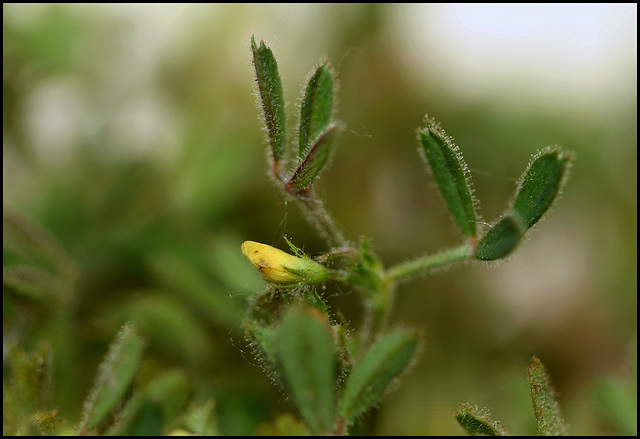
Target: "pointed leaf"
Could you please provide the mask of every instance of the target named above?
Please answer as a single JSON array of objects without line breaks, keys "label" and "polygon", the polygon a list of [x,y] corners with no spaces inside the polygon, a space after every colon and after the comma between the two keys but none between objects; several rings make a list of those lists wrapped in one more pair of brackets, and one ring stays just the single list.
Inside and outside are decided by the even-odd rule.
[{"label": "pointed leaf", "polygon": [[539,359],[534,356],[532,359],[532,365],[528,368],[528,373],[534,412],[538,425],[539,434],[547,436],[550,435],[563,435],[567,433],[567,426],[561,413],[557,399],[557,393],[551,384],[550,378],[544,366]]},{"label": "pointed leaf", "polygon": [[296,170],[287,185],[288,191],[294,188],[298,190],[304,189],[311,185],[323,170],[326,166],[330,158],[333,144],[340,130],[340,126],[335,123],[331,123],[324,132],[323,132],[314,140],[313,145],[304,157]]},{"label": "pointed leaf", "polygon": [[260,366],[275,381],[277,380],[277,369],[275,365],[277,361],[277,333],[271,326],[263,326],[247,321],[244,322],[246,334],[252,342],[252,346],[256,355],[259,360]]},{"label": "pointed leaf", "polygon": [[461,403],[455,414],[456,419],[469,435],[478,436],[505,436],[509,434],[504,429],[499,421],[495,421],[491,420],[489,411],[485,409],[480,409],[476,406],[472,406],[468,403]]},{"label": "pointed leaf", "polygon": [[310,149],[314,140],[325,131],[330,122],[332,114],[333,108],[334,80],[332,72],[325,61],[323,64],[318,67],[308,81],[301,107],[299,133],[299,157],[302,159]]},{"label": "pointed leaf", "polygon": [[520,222],[509,214],[497,222],[483,237],[478,244],[475,255],[478,260],[491,261],[503,258],[509,255],[515,248],[519,242],[524,232],[521,227]]},{"label": "pointed leaf", "polygon": [[459,149],[436,121],[427,117],[425,121],[426,127],[419,130],[419,136],[422,146],[421,151],[434,177],[447,206],[455,221],[466,236],[475,236],[477,232],[477,217],[475,209],[476,201],[473,196],[468,168],[462,157]]},{"label": "pointed leaf", "polygon": [[346,382],[344,391],[340,402],[339,413],[348,420],[352,420],[368,410],[379,401],[390,386],[408,367],[418,351],[419,337],[412,330],[399,329],[381,336],[373,343],[357,365],[353,369]]},{"label": "pointed leaf", "polygon": [[282,84],[278,70],[277,62],[270,48],[269,49],[261,39],[259,47],[252,35],[251,46],[253,54],[253,62],[256,73],[256,78],[261,100],[264,118],[266,126],[273,159],[276,163],[281,160],[285,151],[286,137],[285,124],[286,126],[284,100]]},{"label": "pointed leaf", "polygon": [[573,158],[572,154],[564,152],[557,148],[548,148],[538,152],[534,157],[520,179],[515,200],[511,211],[519,218],[525,229],[531,228],[549,209],[553,204],[567,178],[570,165]]},{"label": "pointed leaf", "polygon": [[142,341],[135,331],[126,323],[119,334],[117,340],[112,343],[105,358],[100,366],[95,385],[84,405],[82,419],[79,431],[85,434],[89,431],[94,431],[111,413],[121,401],[125,393],[133,381],[134,376],[138,369],[140,363],[142,351]]},{"label": "pointed leaf", "polygon": [[336,383],[335,369],[336,363],[335,348],[330,328],[326,318],[315,308],[302,309],[295,307],[289,309],[284,316],[279,333],[278,342],[278,354],[282,369],[283,376],[303,417],[314,434],[326,434],[331,431],[334,421],[335,413],[334,390]]}]

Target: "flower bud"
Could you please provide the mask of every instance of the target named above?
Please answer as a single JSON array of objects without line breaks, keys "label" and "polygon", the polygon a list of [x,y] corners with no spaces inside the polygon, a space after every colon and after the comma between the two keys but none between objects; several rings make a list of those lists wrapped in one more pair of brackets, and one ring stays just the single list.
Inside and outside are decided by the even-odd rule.
[{"label": "flower bud", "polygon": [[307,257],[299,257],[289,254],[271,246],[251,241],[245,241],[242,245],[242,252],[249,260],[262,274],[268,280],[273,283],[280,285],[289,285],[302,283],[311,284],[320,283],[328,279],[329,273],[325,267],[313,261]]}]

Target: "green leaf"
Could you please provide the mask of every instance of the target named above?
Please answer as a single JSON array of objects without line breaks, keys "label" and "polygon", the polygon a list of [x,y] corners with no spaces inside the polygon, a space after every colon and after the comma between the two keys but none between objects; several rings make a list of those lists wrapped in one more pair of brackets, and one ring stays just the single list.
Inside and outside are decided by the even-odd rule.
[{"label": "green leaf", "polygon": [[364,355],[359,363],[355,365],[347,379],[339,408],[340,415],[350,421],[365,412],[378,402],[390,386],[408,367],[418,351],[419,339],[418,335],[411,330],[399,329],[381,336],[374,342]]},{"label": "green leaf", "polygon": [[327,63],[328,62],[324,62],[317,68],[312,76],[308,80],[301,108],[299,132],[299,156],[301,160],[311,148],[313,142],[319,135],[325,131],[331,119],[333,108],[334,80],[332,72]]},{"label": "green leaf", "polygon": [[268,135],[268,140],[271,147],[272,156],[275,163],[278,163],[284,155],[286,142],[286,128],[285,109],[283,89],[278,69],[277,62],[270,48],[261,40],[258,47],[253,36],[251,37],[251,46],[253,54],[253,62],[256,73],[256,77],[262,105],[263,113]]},{"label": "green leaf", "polygon": [[162,373],[141,387],[124,410],[124,414],[115,426],[107,431],[105,435],[130,436],[140,436],[159,435],[167,433],[167,424],[171,421],[185,408],[190,392],[188,379],[183,370],[175,369]]},{"label": "green leaf", "polygon": [[422,146],[420,150],[433,175],[447,206],[455,221],[466,236],[475,236],[477,232],[477,217],[475,209],[477,202],[474,198],[468,168],[462,157],[459,149],[436,121],[425,116],[426,127],[419,129],[419,136]]},{"label": "green leaf", "polygon": [[325,316],[315,308],[302,309],[297,307],[292,307],[285,314],[279,331],[278,342],[278,355],[282,369],[283,376],[303,417],[313,434],[327,434],[331,432],[334,423],[335,411],[334,390],[336,383],[336,362],[335,349],[330,327]]},{"label": "green leaf", "polygon": [[108,417],[121,401],[131,384],[140,364],[142,352],[142,341],[133,328],[125,324],[119,334],[117,340],[112,343],[105,358],[100,366],[95,385],[84,405],[82,419],[79,430],[80,433],[93,432]]},{"label": "green leaf", "polygon": [[487,409],[480,409],[476,406],[472,406],[468,403],[462,403],[455,413],[456,420],[466,431],[469,435],[478,436],[504,436],[509,435],[502,426],[500,422],[491,420],[490,415]]},{"label": "green leaf", "polygon": [[491,228],[483,237],[478,244],[475,255],[478,260],[491,261],[503,258],[509,255],[515,248],[519,242],[524,232],[521,227],[520,222],[509,214],[494,224]]},{"label": "green leaf", "polygon": [[324,169],[329,161],[331,154],[333,144],[341,128],[337,123],[332,123],[313,141],[313,145],[303,158],[300,164],[287,184],[286,188],[289,192],[294,189],[299,190],[304,189],[310,186]]},{"label": "green leaf", "polygon": [[525,229],[529,229],[540,220],[553,204],[561,190],[568,176],[568,171],[573,158],[571,153],[564,152],[557,148],[545,148],[534,155],[529,165],[523,174],[519,182],[515,200],[513,204],[512,212],[520,221]]},{"label": "green leaf", "polygon": [[534,356],[532,359],[532,364],[528,369],[528,374],[534,411],[535,416],[538,424],[538,430],[540,435],[550,436],[565,435],[568,427],[565,422],[560,410],[557,400],[557,393],[551,384],[550,378],[544,366],[539,359]]},{"label": "green leaf", "polygon": [[277,337],[278,333],[270,326],[262,326],[253,322],[245,321],[244,326],[247,335],[252,342],[252,347],[257,358],[261,368],[267,373],[274,382],[279,382],[279,374],[277,368]]}]

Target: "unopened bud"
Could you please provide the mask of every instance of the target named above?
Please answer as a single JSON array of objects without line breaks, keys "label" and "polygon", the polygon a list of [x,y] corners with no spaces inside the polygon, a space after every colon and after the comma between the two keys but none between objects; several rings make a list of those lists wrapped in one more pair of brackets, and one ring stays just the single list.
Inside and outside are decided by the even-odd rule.
[{"label": "unopened bud", "polygon": [[289,254],[271,246],[251,241],[245,241],[242,245],[242,252],[249,260],[262,274],[269,281],[279,285],[290,285],[302,283],[309,284],[313,284],[320,283],[328,279],[329,273],[325,267],[313,261],[307,257],[300,257]]}]

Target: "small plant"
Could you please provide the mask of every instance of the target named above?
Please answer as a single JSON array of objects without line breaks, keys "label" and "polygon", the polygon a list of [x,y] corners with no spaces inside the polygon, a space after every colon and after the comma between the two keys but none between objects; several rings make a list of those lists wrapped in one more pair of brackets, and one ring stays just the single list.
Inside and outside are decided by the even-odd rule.
[{"label": "small plant", "polygon": [[[288,390],[309,432],[313,434],[345,434],[365,416],[415,363],[421,348],[421,337],[415,329],[390,324],[389,320],[398,284],[414,275],[463,260],[500,261],[510,256],[526,234],[553,205],[567,179],[573,155],[556,147],[545,148],[534,155],[518,182],[513,200],[503,216],[486,230],[482,230],[478,201],[474,197],[469,170],[458,147],[435,120],[427,116],[418,131],[419,150],[435,180],[454,221],[464,236],[462,244],[432,255],[427,255],[387,268],[373,250],[370,241],[362,236],[357,243],[347,238],[314,190],[314,183],[330,162],[343,125],[335,120],[336,76],[328,61],[324,60],[311,72],[304,88],[299,115],[296,150],[289,147],[291,136],[287,133],[284,97],[276,60],[271,49],[262,41],[258,44],[252,36],[251,46],[260,106],[265,125],[271,175],[285,197],[298,205],[309,223],[326,242],[327,252],[313,259],[287,239],[292,255],[267,245],[248,241],[242,245],[242,251],[267,280],[267,288],[254,298],[244,323],[244,328],[260,362],[272,380]],[[357,330],[348,328],[340,312],[329,313],[322,289],[315,286],[331,280],[347,284],[359,292],[365,309],[364,324]]]}]

